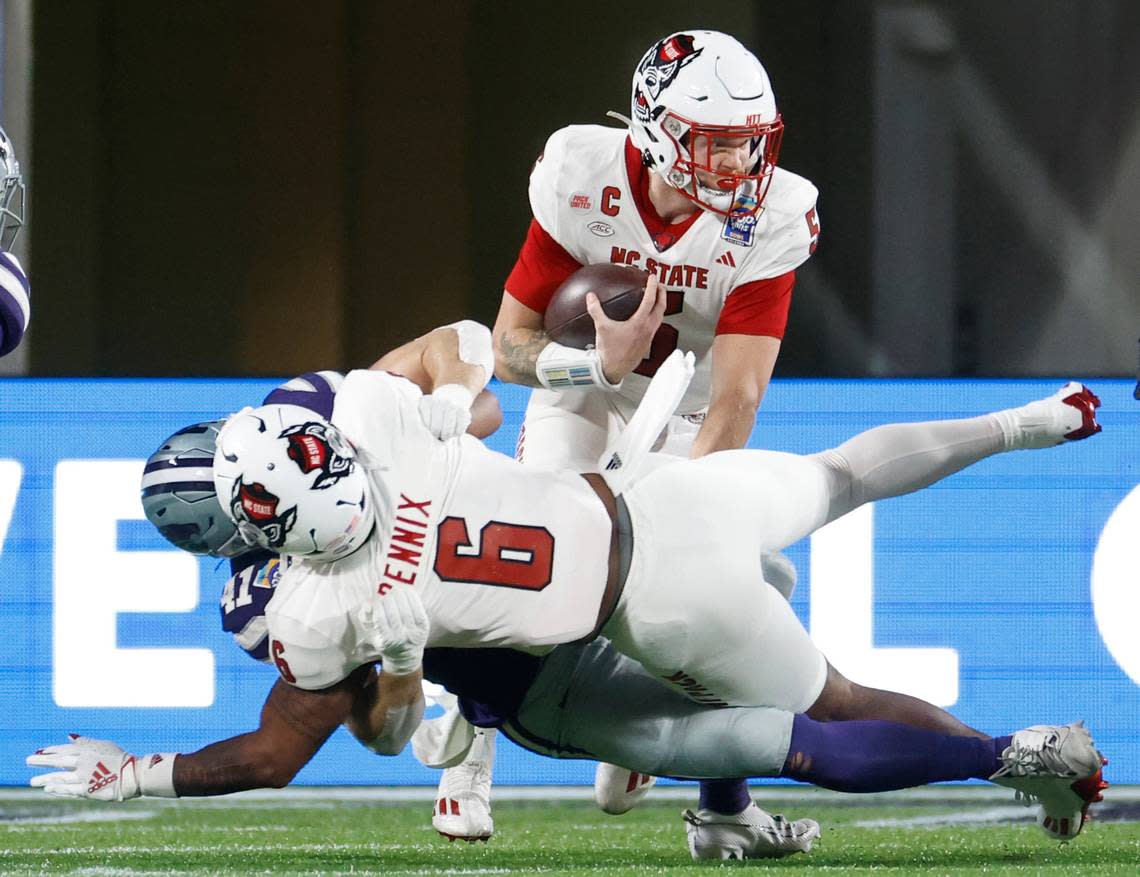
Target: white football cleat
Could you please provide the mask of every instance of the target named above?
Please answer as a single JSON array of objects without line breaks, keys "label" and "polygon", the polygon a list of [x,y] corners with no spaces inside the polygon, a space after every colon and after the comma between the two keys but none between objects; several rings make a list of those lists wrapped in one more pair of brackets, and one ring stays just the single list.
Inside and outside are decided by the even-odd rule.
[{"label": "white football cleat", "polygon": [[1067,842],[1078,835],[1087,819],[1089,805],[1103,799],[1101,791],[1108,786],[1101,777],[1101,766],[1107,762],[1095,748],[1090,734],[1081,721],[1063,726],[1038,725],[1015,733],[1010,744],[1001,755],[1003,766],[989,778],[992,782],[1015,790],[1015,798],[1028,806],[1035,802],[1041,804],[1037,822],[1049,836]]},{"label": "white football cleat", "polygon": [[594,798],[599,808],[608,814],[617,815],[626,813],[640,802],[655,784],[656,779],[652,776],[605,763],[598,763],[595,774],[594,787]]},{"label": "white football cleat", "polygon": [[[1051,447],[1069,441],[1077,441],[1101,432],[1101,427],[1096,421],[1096,410],[1101,404],[1099,398],[1079,382],[1070,382],[1052,395],[1005,412],[999,412],[999,417],[1007,413],[1013,416],[1011,428],[1006,430],[1011,442],[1010,447],[1027,449]],[[1007,425],[1003,419],[1003,430]]]},{"label": "white football cleat", "polygon": [[473,742],[465,761],[444,771],[433,810],[432,826],[443,836],[450,840],[487,841],[494,831],[490,800],[492,769],[494,761],[496,730],[476,728]]},{"label": "white football cleat", "polygon": [[739,814],[727,815],[708,810],[685,810],[682,815],[685,825],[690,853],[693,859],[734,860],[758,858],[779,858],[798,852],[806,853],[811,850],[814,840],[820,836],[820,826],[812,819],[789,821],[782,816],[769,814],[752,802]]}]

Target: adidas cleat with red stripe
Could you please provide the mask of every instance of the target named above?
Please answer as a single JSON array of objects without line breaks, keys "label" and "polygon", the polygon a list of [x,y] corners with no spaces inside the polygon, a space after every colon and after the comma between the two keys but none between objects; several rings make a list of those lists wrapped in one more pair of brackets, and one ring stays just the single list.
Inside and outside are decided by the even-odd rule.
[{"label": "adidas cleat with red stripe", "polygon": [[[1072,783],[1070,789],[1080,798],[1080,808],[1073,810],[1067,809],[1069,803],[1059,801],[1055,807],[1047,808],[1044,801],[1039,808],[1037,820],[1039,826],[1049,837],[1062,842],[1068,842],[1078,835],[1090,818],[1089,809],[1092,804],[1103,801],[1103,792],[1110,784],[1102,777],[1102,769],[1098,769],[1092,776]],[[1107,764],[1108,760],[1102,758],[1102,764]]]},{"label": "adidas cleat with red stripe", "polygon": [[1101,793],[1106,786],[1100,773],[1105,760],[1095,748],[1090,734],[1081,721],[1063,726],[1034,726],[1015,733],[1010,744],[1001,755],[1002,767],[989,778],[992,782],[1015,790],[1016,799],[1028,806],[1037,802],[1040,806],[1037,822],[1049,836],[1065,842],[1077,836],[1083,827],[1089,806],[1102,798]]},{"label": "adidas cleat with red stripe", "polygon": [[495,732],[477,728],[473,742],[465,760],[459,764],[444,771],[433,808],[432,824],[438,833],[452,841],[459,840],[470,842],[489,840],[494,830],[490,798],[495,745]]},{"label": "adidas cleat with red stripe", "polygon": [[605,763],[599,763],[596,768],[594,786],[594,799],[599,808],[608,814],[619,815],[627,812],[638,804],[655,784],[656,780],[653,776]]},{"label": "adidas cleat with red stripe", "polygon": [[1096,411],[1101,405],[1100,399],[1090,390],[1078,382],[1070,382],[1050,396],[997,414],[1002,421],[1010,448],[1043,448],[1085,439],[1102,431],[1102,427],[1096,422]]}]

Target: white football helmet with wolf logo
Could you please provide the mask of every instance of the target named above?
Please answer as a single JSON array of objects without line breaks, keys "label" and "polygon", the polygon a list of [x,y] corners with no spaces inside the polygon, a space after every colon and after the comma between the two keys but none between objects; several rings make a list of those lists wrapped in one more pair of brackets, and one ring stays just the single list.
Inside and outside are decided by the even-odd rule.
[{"label": "white football helmet with wolf logo", "polygon": [[[646,165],[686,198],[715,213],[736,217],[754,215],[764,200],[776,164],[783,127],[768,76],[757,58],[733,37],[709,29],[678,32],[655,43],[640,61],[634,73],[630,127],[632,143],[641,151]],[[748,138],[749,160],[743,173],[727,173],[713,168],[713,144],[718,141]],[[694,140],[700,135],[702,147],[694,154]]]},{"label": "white football helmet with wolf logo", "polygon": [[362,545],[371,532],[375,518],[366,475],[358,463],[353,446],[332,423],[301,406],[274,404],[244,409],[231,417],[218,435],[213,467],[215,488],[223,507],[246,541],[280,553],[330,561],[346,556]]}]

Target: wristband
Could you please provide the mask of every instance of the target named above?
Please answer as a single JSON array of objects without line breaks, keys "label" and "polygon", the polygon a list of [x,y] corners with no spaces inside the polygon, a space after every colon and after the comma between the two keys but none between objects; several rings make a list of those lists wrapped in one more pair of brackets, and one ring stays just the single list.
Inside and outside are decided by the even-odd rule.
[{"label": "wristband", "polygon": [[135,771],[140,795],[153,797],[178,798],[173,782],[173,766],[177,753],[155,753],[136,758]]},{"label": "wristband", "polygon": [[598,387],[611,392],[619,390],[623,382],[611,383],[605,376],[598,351],[594,349],[585,350],[573,348],[551,341],[540,353],[536,361],[535,372],[540,383],[547,389],[556,390],[590,387]]}]

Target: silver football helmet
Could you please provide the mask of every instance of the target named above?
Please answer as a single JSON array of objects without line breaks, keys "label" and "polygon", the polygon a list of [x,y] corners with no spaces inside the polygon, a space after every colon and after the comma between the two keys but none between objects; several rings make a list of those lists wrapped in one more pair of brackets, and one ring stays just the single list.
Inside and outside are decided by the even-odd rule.
[{"label": "silver football helmet", "polygon": [[11,249],[24,223],[25,205],[25,187],[13,145],[5,132],[0,129],[0,193],[0,249],[7,251]]},{"label": "silver football helmet", "polygon": [[180,430],[165,440],[146,462],[141,484],[141,499],[146,517],[166,539],[177,547],[194,554],[231,558],[250,549],[220,504],[214,487],[213,464],[217,436],[224,422],[219,420],[195,424]]}]

